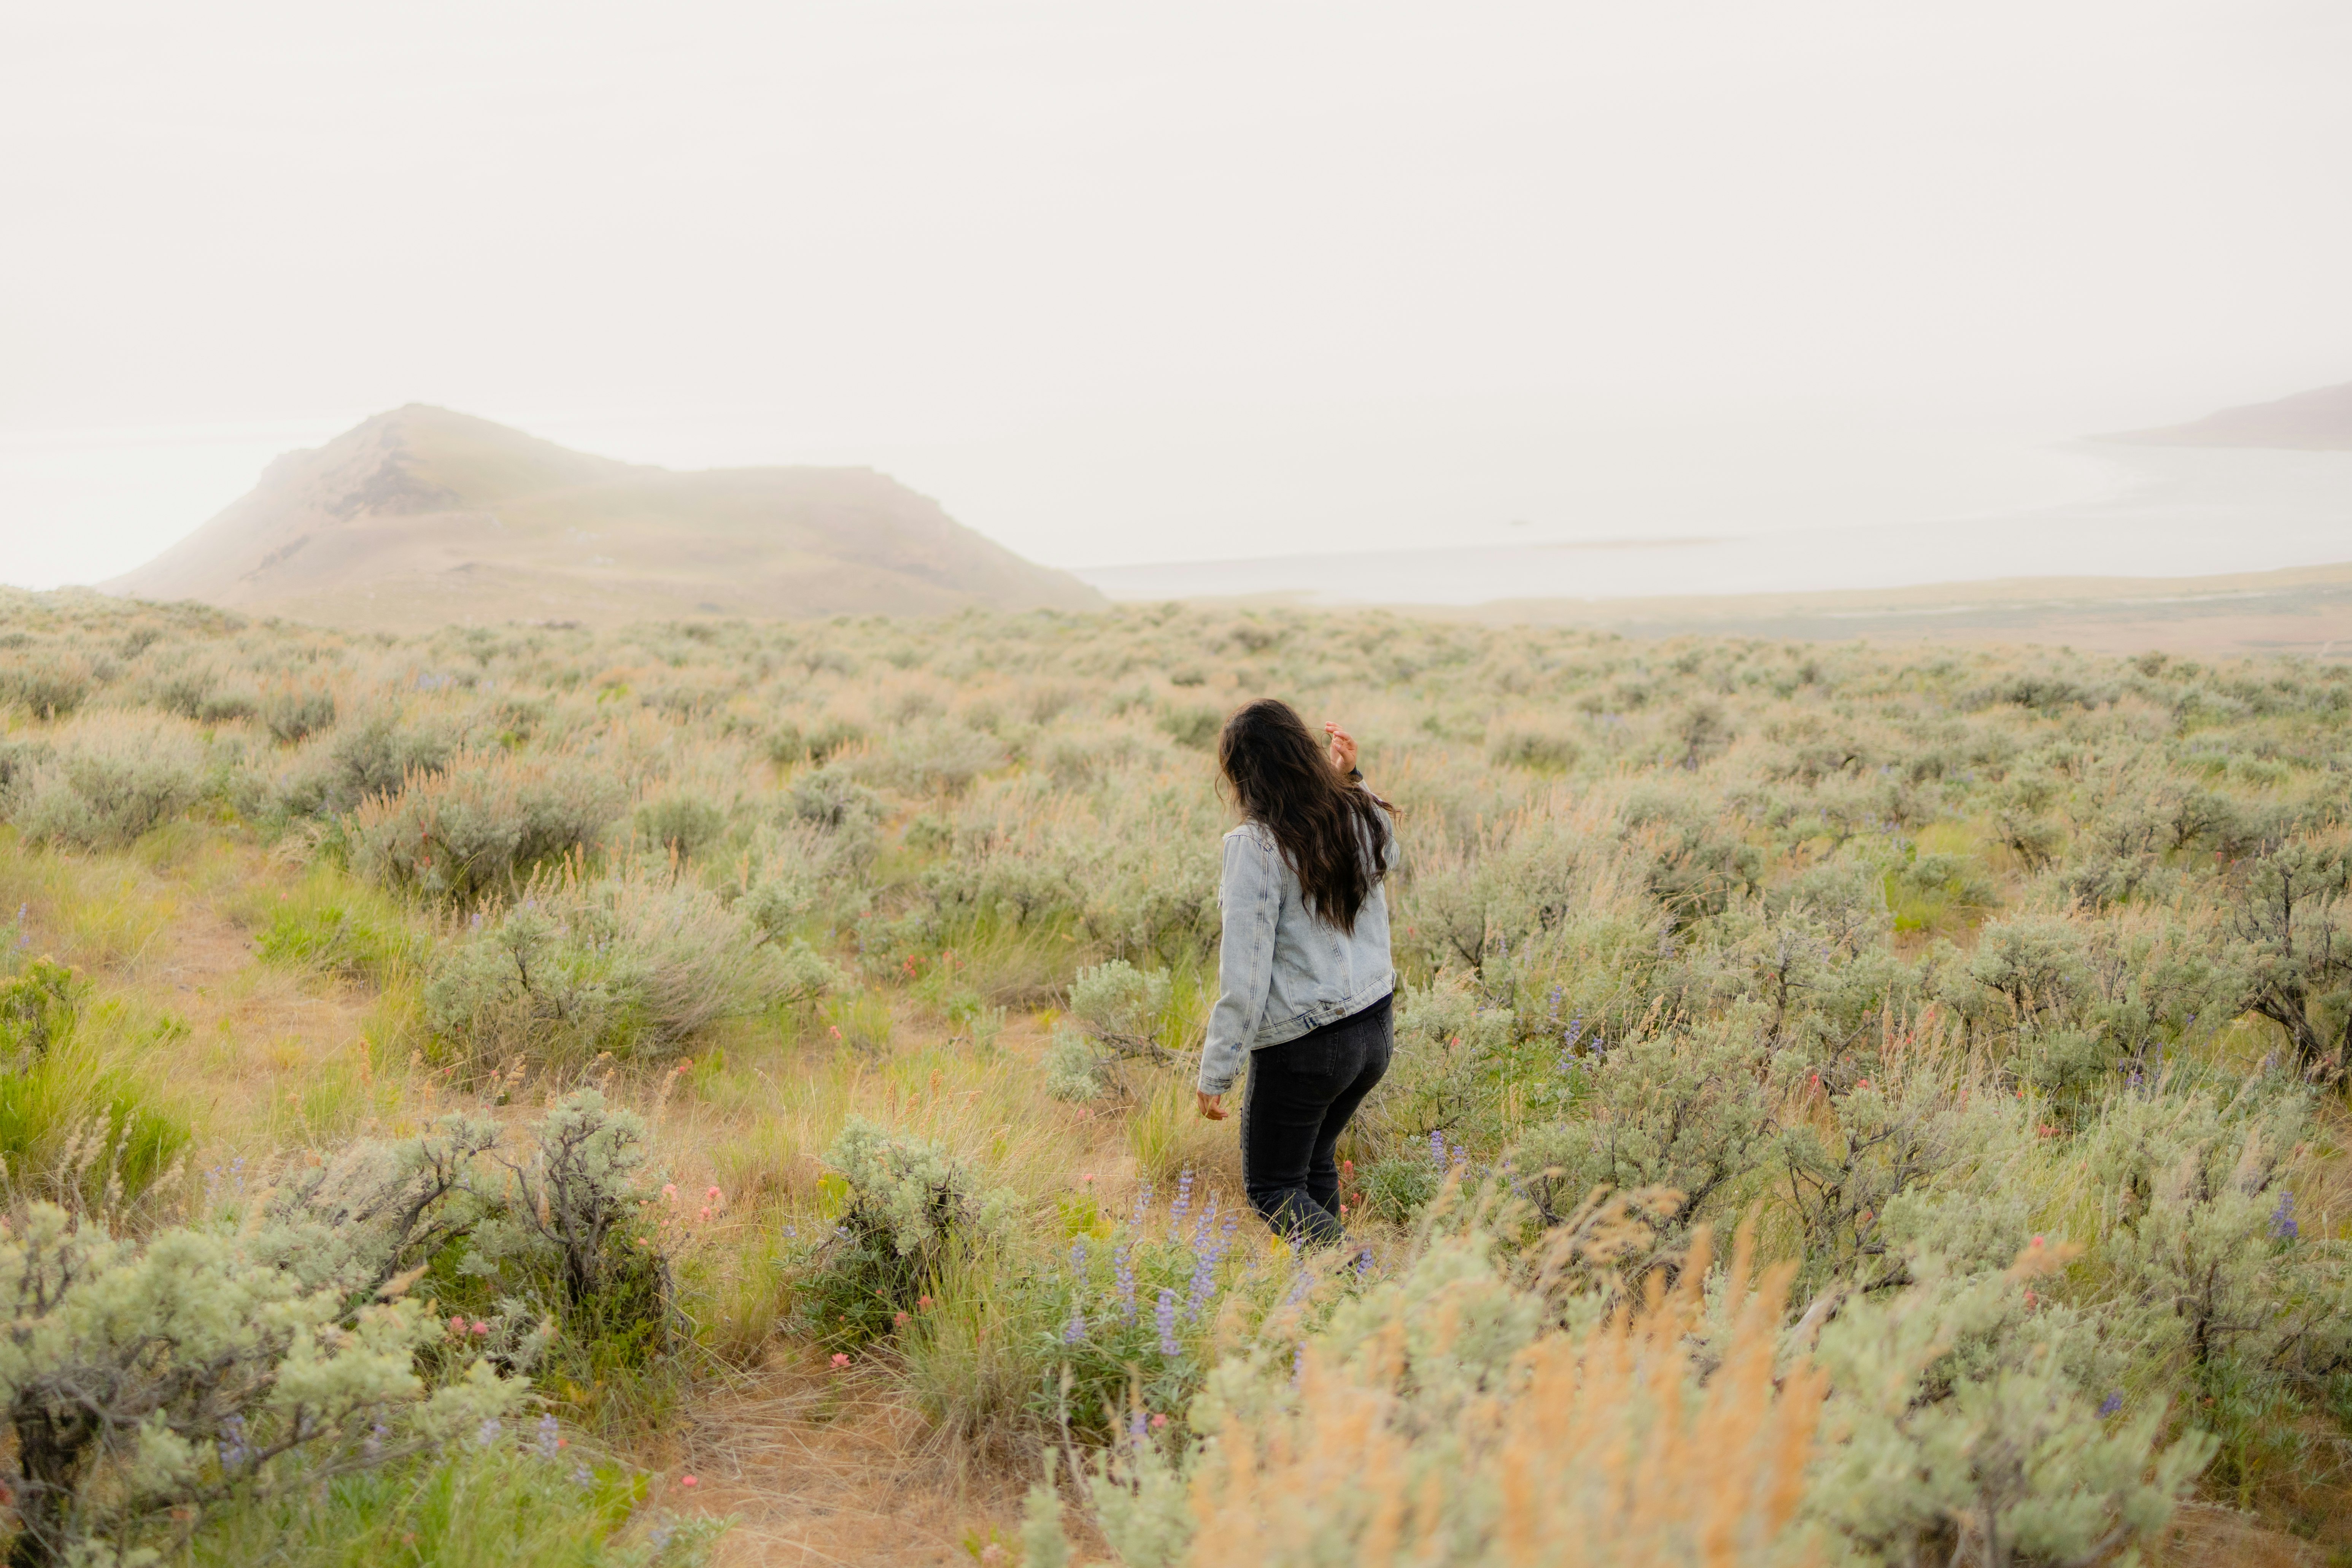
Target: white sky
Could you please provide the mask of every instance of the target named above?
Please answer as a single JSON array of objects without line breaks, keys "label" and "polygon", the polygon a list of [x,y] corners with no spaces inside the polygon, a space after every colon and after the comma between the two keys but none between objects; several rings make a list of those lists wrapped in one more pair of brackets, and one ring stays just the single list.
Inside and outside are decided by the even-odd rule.
[{"label": "white sky", "polygon": [[0,8],[0,582],[89,581],[131,566],[245,489],[267,457],[409,400],[444,404],[639,461],[866,461],[938,496],[961,519],[1036,558],[1068,565],[1500,538],[1514,519],[1541,532],[1608,534],[1622,495],[1675,489],[1701,468],[1716,495],[1761,443],[1823,516],[1936,505],[1845,481],[1840,451],[1956,497],[2082,483],[2027,463],[1986,479],[1983,452],[2352,378],[2352,8],[2336,0],[1973,0],[1966,5],[1733,0],[1140,5],[856,0],[840,5],[106,5]]}]

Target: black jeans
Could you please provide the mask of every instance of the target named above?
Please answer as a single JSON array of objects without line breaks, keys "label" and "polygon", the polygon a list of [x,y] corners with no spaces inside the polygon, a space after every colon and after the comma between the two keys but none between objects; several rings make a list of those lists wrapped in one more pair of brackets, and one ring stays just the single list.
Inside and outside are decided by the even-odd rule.
[{"label": "black jeans", "polygon": [[1335,1144],[1360,1103],[1383,1076],[1390,1063],[1393,1037],[1391,997],[1286,1043],[1252,1050],[1240,1131],[1244,1190],[1252,1205],[1274,1229],[1299,1246],[1320,1246],[1339,1242],[1344,1236],[1337,1210],[1339,1183]]}]

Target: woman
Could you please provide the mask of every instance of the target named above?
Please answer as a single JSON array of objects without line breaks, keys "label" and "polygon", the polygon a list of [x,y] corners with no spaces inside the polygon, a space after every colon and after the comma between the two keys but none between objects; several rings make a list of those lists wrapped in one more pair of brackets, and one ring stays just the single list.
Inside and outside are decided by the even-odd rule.
[{"label": "woman", "polygon": [[1393,834],[1384,805],[1362,786],[1353,738],[1329,722],[1328,757],[1294,710],[1279,700],[1260,700],[1234,713],[1220,736],[1219,765],[1245,820],[1223,840],[1221,992],[1208,1026],[1197,1084],[1201,1114],[1223,1120],[1223,1100],[1247,1060],[1248,1082],[1241,1114],[1244,1184],[1251,1203],[1276,1230],[1301,1245],[1324,1245],[1340,1239],[1335,1145],[1354,1110],[1388,1068],[1392,1042],[1391,1003],[1393,979],[1382,879],[1393,858]]}]

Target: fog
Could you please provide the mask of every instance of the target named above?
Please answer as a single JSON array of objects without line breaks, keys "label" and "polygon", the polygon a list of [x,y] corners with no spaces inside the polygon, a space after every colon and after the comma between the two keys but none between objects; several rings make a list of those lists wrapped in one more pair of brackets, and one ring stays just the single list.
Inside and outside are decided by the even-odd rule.
[{"label": "fog", "polygon": [[[1836,530],[2095,503],[2130,478],[2071,438],[2352,379],[2352,10],[2312,3],[1429,5],[867,4],[830,5],[13,6],[0,32],[0,581],[95,581],[136,564],[245,489],[268,457],[410,400],[457,407],[608,455],[679,466],[763,462],[870,463],[939,498],[961,520],[1042,562],[1076,566],[1577,540]],[[1985,575],[2038,569],[2032,529],[2009,531]]]}]

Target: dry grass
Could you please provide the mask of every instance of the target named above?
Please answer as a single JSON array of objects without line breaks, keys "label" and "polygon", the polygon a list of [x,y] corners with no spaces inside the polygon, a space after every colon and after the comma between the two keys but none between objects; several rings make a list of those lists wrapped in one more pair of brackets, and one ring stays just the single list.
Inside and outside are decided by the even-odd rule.
[{"label": "dry grass", "polygon": [[[836,1373],[816,1361],[782,1354],[758,1374],[698,1403],[655,1458],[664,1464],[667,1500],[739,1520],[721,1544],[718,1562],[728,1566],[835,1564],[847,1568],[971,1563],[965,1542],[1008,1537],[1016,1527],[1026,1473],[979,1472],[951,1462],[929,1426],[887,1378],[866,1373]],[[691,1493],[675,1484],[686,1473],[698,1478]]]},{"label": "dry grass", "polygon": [[1564,1568],[1676,1564],[1811,1564],[1825,1560],[1791,1528],[1803,1496],[1825,1381],[1801,1360],[1776,1376],[1782,1304],[1791,1270],[1774,1268],[1750,1290],[1750,1250],[1743,1239],[1726,1285],[1734,1327],[1703,1384],[1688,1345],[1702,1315],[1705,1241],[1673,1292],[1652,1289],[1641,1309],[1622,1308],[1589,1333],[1552,1330],[1514,1357],[1508,1374],[1486,1384],[1449,1388],[1444,1369],[1461,1343],[1490,1330],[1495,1307],[1487,1283],[1470,1275],[1423,1300],[1401,1295],[1368,1342],[1339,1362],[1310,1344],[1302,1358],[1296,1414],[1223,1431],[1192,1477],[1190,1495],[1198,1527],[1188,1563],[1200,1567],[1328,1563],[1336,1551],[1368,1568],[1439,1561]]}]

